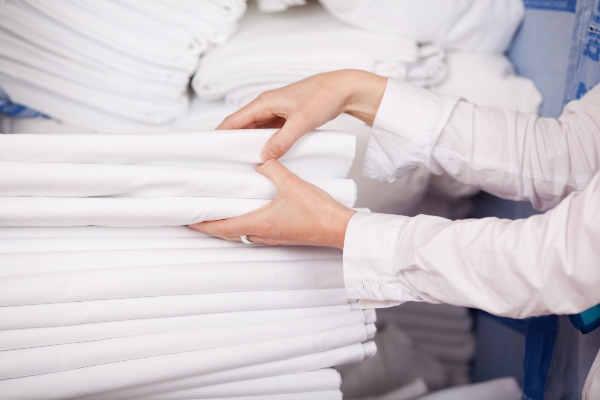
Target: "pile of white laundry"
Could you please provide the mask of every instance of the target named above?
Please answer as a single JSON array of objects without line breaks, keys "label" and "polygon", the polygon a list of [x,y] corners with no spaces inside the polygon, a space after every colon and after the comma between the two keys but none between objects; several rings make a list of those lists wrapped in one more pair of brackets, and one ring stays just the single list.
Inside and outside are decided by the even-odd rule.
[{"label": "pile of white laundry", "polygon": [[238,107],[247,103],[264,91],[280,87],[321,72],[350,68],[364,70],[409,81],[419,85],[430,85],[442,81],[446,74],[443,51],[435,46],[421,46],[412,38],[378,33],[352,28],[338,21],[318,4],[313,2],[303,7],[296,7],[283,13],[267,14],[258,12],[255,7],[250,7],[240,24],[239,32],[224,46],[214,49],[203,57],[192,82],[195,91],[202,99],[215,100],[224,98],[228,104]]},{"label": "pile of white laundry", "polygon": [[[362,360],[374,355],[375,316],[373,310],[356,310],[345,296],[340,250],[330,248],[253,246],[212,238],[178,225],[239,215],[263,205],[275,196],[275,189],[268,180],[252,170],[261,148],[272,131],[230,131],[175,134],[7,135],[0,136],[0,201],[4,209],[0,220],[0,399],[206,399],[210,398],[341,399],[339,374],[329,367]],[[354,136],[335,132],[314,132],[281,162],[351,206],[356,192],[352,181],[343,179],[353,160]]]},{"label": "pile of white laundry", "polygon": [[224,43],[237,28],[237,22],[245,12],[246,0],[209,0],[189,1],[143,0],[87,1],[8,0],[0,3],[0,87],[9,95],[13,102],[25,105],[55,118],[80,126],[89,127],[105,118],[114,121],[124,120],[123,124],[139,122],[151,125],[163,124],[185,114],[188,108],[187,87],[201,54],[214,45]]}]

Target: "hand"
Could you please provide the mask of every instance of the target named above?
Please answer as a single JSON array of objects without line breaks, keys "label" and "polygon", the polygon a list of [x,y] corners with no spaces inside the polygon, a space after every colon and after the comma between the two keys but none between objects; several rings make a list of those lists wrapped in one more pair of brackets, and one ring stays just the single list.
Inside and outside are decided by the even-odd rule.
[{"label": "hand", "polygon": [[277,159],[286,153],[301,136],[319,127],[342,113],[347,113],[360,119],[368,124],[372,125],[383,96],[387,82],[386,78],[365,71],[353,70],[341,70],[316,75],[278,89],[265,92],[253,101],[225,119],[217,128],[221,130],[230,129],[259,128],[280,128],[264,146],[261,156],[263,160]]},{"label": "hand", "polygon": [[292,244],[343,247],[347,225],[355,211],[338,203],[324,191],[309,183],[304,181],[292,173],[276,160],[271,160],[256,168],[257,171],[273,181],[278,191],[277,197],[270,203],[260,209],[241,216],[224,220],[203,222],[188,226],[192,229],[231,241],[240,241],[240,236],[247,235],[250,241],[271,244]]}]

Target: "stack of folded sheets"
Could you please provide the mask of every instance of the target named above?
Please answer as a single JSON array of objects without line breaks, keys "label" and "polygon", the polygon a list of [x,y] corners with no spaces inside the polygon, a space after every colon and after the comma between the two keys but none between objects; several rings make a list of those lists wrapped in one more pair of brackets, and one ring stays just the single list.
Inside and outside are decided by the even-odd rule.
[{"label": "stack of folded sheets", "polygon": [[365,70],[409,81],[419,85],[429,85],[442,81],[446,73],[443,51],[435,46],[419,46],[417,42],[410,38],[360,30],[349,27],[338,21],[317,3],[311,3],[306,6],[290,9],[283,13],[271,14],[261,13],[251,6],[240,24],[240,30],[226,45],[212,50],[203,57],[192,82],[195,91],[202,99],[215,100],[225,98],[229,104],[238,107],[250,101],[265,90],[274,89],[321,72],[350,68]]},{"label": "stack of folded sheets", "polygon": [[80,126],[97,128],[94,123],[105,117],[111,121],[123,121],[123,125],[138,123],[160,125],[186,113],[188,105],[187,89],[190,77],[196,68],[201,54],[215,44],[222,44],[235,31],[238,21],[245,12],[246,4],[245,0],[189,0],[173,2],[165,0],[121,0],[109,1],[93,0],[82,2],[74,0],[8,0],[0,3],[0,86],[15,103],[23,104],[55,118]]},{"label": "stack of folded sheets", "polygon": [[[273,130],[151,134],[47,135],[16,134],[0,136],[0,226],[0,399],[207,399],[211,398],[286,399],[341,399],[339,374],[329,367],[363,360],[374,354],[375,312],[358,310],[346,299],[340,251],[332,248],[252,246],[213,238],[177,225],[236,216],[266,204],[276,193],[270,181],[252,170],[263,144]],[[327,131],[311,133],[281,161],[296,173],[314,183],[351,207],[356,192],[353,182],[343,179],[353,160],[354,136]]]}]

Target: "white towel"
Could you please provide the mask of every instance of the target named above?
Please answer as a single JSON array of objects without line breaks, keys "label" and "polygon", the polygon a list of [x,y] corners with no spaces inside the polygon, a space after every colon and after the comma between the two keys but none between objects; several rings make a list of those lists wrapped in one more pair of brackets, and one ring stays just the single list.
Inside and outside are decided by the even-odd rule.
[{"label": "white towel", "polygon": [[419,42],[434,43],[448,49],[456,49],[485,52],[492,52],[500,54],[506,51],[515,32],[519,25],[524,14],[524,6],[522,0],[421,0],[417,1],[407,0],[320,0],[321,4],[336,17],[350,25],[375,31],[409,37]]},{"label": "white towel", "polygon": [[[0,161],[0,197],[213,197],[247,199],[274,199],[277,193],[276,188],[270,180],[257,172],[191,168],[132,165],[7,162]],[[355,186],[353,181],[340,179],[308,179],[307,180],[330,194],[334,199],[351,208],[355,201]]]},{"label": "white towel", "polygon": [[239,33],[224,46],[212,50],[204,56],[192,82],[193,88],[201,98],[215,100],[225,97],[229,104],[238,106],[251,100],[263,91],[285,85],[320,72],[346,68],[362,69],[385,75],[414,81],[420,84],[432,84],[440,81],[444,76],[443,52],[434,48],[419,49],[415,40],[353,29],[337,21],[317,4],[312,4],[305,7],[298,7],[281,14],[262,14],[251,8],[240,25]]},{"label": "white towel", "polygon": [[[351,304],[342,304],[344,305],[268,310],[246,311],[167,317],[94,323],[53,327],[0,330],[0,351],[91,341],[181,330],[217,326],[228,326],[322,315],[352,311]],[[374,322],[373,310],[364,311],[366,324]]]},{"label": "white towel", "polygon": [[167,380],[199,375],[302,356],[365,341],[372,333],[363,323],[346,327],[270,340],[239,344],[218,348],[190,351],[140,359],[112,363],[67,371],[0,381],[0,398],[6,399],[23,398],[36,398],[57,399],[69,397],[82,397],[112,390],[126,389],[163,380]]},{"label": "white towel", "polygon": [[[153,133],[65,135],[22,134],[0,135],[0,161],[111,164],[173,166],[217,169],[254,170],[256,165],[262,163],[260,153],[264,144],[276,130],[272,129],[220,131],[165,133]],[[305,177],[341,178],[346,176],[353,160],[355,147],[354,138],[351,134],[331,131],[316,131],[302,137],[296,144],[281,160],[291,171]]]},{"label": "white towel", "polygon": [[210,374],[192,376],[185,378],[153,383],[140,387],[110,392],[106,395],[91,396],[88,400],[99,400],[131,397],[190,388],[202,387],[229,382],[240,381],[284,374],[295,373],[338,365],[358,362],[373,356],[375,349],[373,341],[360,344],[356,344],[335,349],[298,357],[228,370]]},{"label": "white towel", "polygon": [[358,325],[364,329],[364,313],[358,309],[350,312],[282,320],[261,322],[241,325],[199,328],[85,342],[4,351],[2,355],[3,361],[0,365],[0,386],[2,380],[70,370],[92,366],[167,355],[258,342],[320,332]]},{"label": "white towel", "polygon": [[339,390],[340,382],[339,373],[332,369],[324,369],[315,371],[248,380],[175,391],[134,398],[129,400],[174,400],[220,398],[226,398],[236,396],[244,396],[242,397],[265,395],[281,395],[298,393],[315,392],[320,391]]}]

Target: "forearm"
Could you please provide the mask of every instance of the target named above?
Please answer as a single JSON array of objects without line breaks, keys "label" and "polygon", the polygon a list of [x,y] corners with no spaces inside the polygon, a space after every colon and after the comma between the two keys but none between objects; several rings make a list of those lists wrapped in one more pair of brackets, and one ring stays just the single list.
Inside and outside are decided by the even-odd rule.
[{"label": "forearm", "polygon": [[346,286],[349,297],[372,300],[401,302],[413,300],[444,303],[479,308],[494,314],[518,318],[552,313],[561,314],[578,313],[600,302],[600,268],[600,248],[600,174],[598,174],[583,192],[574,193],[553,210],[527,219],[513,221],[490,218],[478,220],[450,221],[442,218],[428,216],[406,217],[359,213],[351,219],[347,230],[344,253],[344,270]]},{"label": "forearm", "polygon": [[365,175],[386,179],[401,176],[417,166],[424,165],[435,173],[448,173],[461,182],[475,186],[504,198],[531,201],[537,209],[549,209],[574,190],[582,190],[600,167],[600,88],[591,91],[583,101],[570,103],[559,121],[499,108],[479,107],[461,100],[441,96],[401,82],[391,81],[388,85],[375,122],[364,169]]}]

